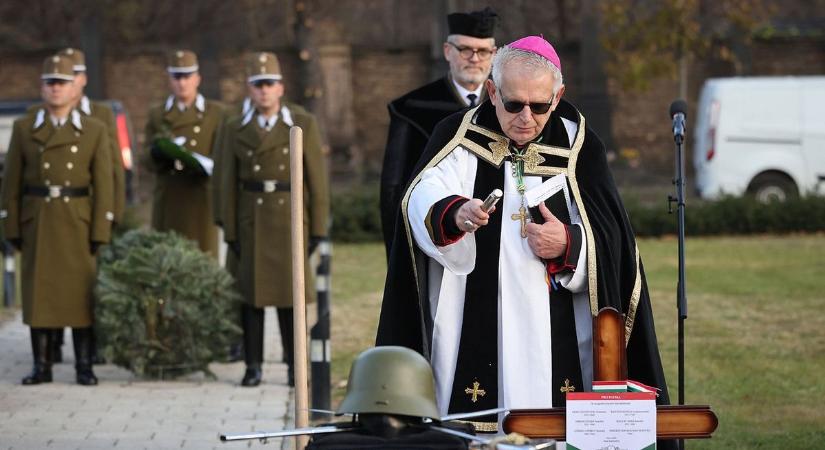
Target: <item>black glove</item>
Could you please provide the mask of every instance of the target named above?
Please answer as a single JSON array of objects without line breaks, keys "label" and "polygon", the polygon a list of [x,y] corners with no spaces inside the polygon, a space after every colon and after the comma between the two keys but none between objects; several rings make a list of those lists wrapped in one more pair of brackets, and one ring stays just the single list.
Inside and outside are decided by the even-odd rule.
[{"label": "black glove", "polygon": [[311,236],[309,240],[308,250],[308,254],[312,255],[320,243],[324,241],[327,238],[315,236]]},{"label": "black glove", "polygon": [[239,242],[237,241],[226,242],[228,246],[236,256],[237,257],[241,256],[240,255],[241,250],[241,246]]},{"label": "black glove", "polygon": [[94,241],[90,241],[90,253],[95,256],[98,250],[101,245],[101,242]]},{"label": "black glove", "polygon": [[11,238],[13,239],[8,239],[9,244],[11,244],[16,250],[21,251],[22,251],[22,238]]},{"label": "black glove", "polygon": [[171,170],[174,168],[174,162],[171,160],[153,143],[150,148],[150,154],[155,165],[158,170],[163,172]]}]

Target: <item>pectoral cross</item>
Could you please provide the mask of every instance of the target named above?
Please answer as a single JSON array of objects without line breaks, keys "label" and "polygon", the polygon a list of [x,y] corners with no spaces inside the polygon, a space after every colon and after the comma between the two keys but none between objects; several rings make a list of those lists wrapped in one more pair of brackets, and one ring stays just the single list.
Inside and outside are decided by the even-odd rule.
[{"label": "pectoral cross", "polygon": [[464,392],[469,395],[472,395],[471,401],[474,403],[478,401],[478,396],[482,396],[486,395],[486,390],[480,389],[480,383],[474,380],[472,388],[466,388]]},{"label": "pectoral cross", "polygon": [[521,223],[521,229],[520,233],[522,238],[527,238],[527,231],[526,227],[528,215],[527,214],[527,210],[524,206],[520,206],[518,214],[512,214],[511,217],[512,220],[519,220]]},{"label": "pectoral cross", "polygon": [[573,385],[569,385],[570,381],[569,379],[565,379],[565,384],[560,389],[560,391],[564,393],[573,392],[575,391],[575,386]]}]

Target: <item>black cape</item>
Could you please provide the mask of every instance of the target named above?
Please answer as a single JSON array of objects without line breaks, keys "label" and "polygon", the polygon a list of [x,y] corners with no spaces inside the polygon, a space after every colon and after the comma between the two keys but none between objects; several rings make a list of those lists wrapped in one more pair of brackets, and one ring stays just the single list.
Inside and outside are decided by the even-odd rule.
[{"label": "black cape", "polygon": [[381,175],[380,194],[380,201],[382,228],[386,250],[389,255],[400,200],[414,167],[421,156],[432,133],[438,123],[450,115],[466,108],[450,77],[448,75],[412,91],[388,104],[390,124]]},{"label": "black cape", "polygon": [[[567,173],[572,196],[582,214],[588,247],[587,267],[576,269],[588,271],[591,313],[595,315],[603,307],[614,307],[626,315],[628,378],[662,389],[657,402],[667,404],[669,400],[655,333],[652,311],[642,264],[637,252],[635,237],[607,163],[604,146],[595,133],[584,125],[584,119],[570,103],[562,100],[551,116],[539,139],[539,160],[534,167],[525,169],[526,175],[540,175],[548,178],[559,173]],[[501,130],[492,104],[487,100],[475,109],[451,115],[437,126],[407,186],[397,215],[379,324],[376,345],[402,345],[416,350],[429,359],[433,326],[426,287],[428,258],[413,242],[404,209],[410,193],[417,183],[421,172],[441,160],[460,143],[479,158],[479,168],[490,167],[503,171],[503,157],[494,149],[509,142]],[[578,123],[579,132],[574,142],[569,142],[562,118]]]}]

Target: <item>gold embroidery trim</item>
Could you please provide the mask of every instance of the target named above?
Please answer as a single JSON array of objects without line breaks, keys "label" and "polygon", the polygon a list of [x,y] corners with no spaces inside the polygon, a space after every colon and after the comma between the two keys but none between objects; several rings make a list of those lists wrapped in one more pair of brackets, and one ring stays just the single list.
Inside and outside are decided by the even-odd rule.
[{"label": "gold embroidery trim", "polygon": [[472,117],[476,109],[474,108],[465,113],[461,123],[455,135],[416,176],[408,188],[405,192],[401,205],[402,211],[402,216],[407,234],[407,238],[408,250],[410,253],[417,291],[421,291],[418,278],[415,260],[414,243],[414,239],[412,234],[407,210],[408,210],[409,199],[413,190],[420,181],[423,173],[428,169],[436,165],[460,145]]},{"label": "gold embroidery trim", "polygon": [[578,129],[575,141],[571,151],[568,163],[567,174],[580,215],[587,239],[588,292],[590,301],[591,313],[594,318],[598,312],[597,271],[597,267],[594,236],[586,210],[583,203],[576,176],[576,165],[579,153],[583,144],[586,130],[585,123],[585,119],[579,112],[579,120]]},{"label": "gold embroidery trim", "polygon": [[633,327],[638,304],[640,300],[641,288],[641,279],[640,258],[638,246],[636,243],[635,249],[636,275],[626,318],[625,329],[625,346],[628,344]]},{"label": "gold embroidery trim", "polygon": [[474,421],[454,420],[453,422],[468,424],[472,425],[475,429],[475,431],[480,432],[493,433],[498,432],[498,422],[482,422]]}]

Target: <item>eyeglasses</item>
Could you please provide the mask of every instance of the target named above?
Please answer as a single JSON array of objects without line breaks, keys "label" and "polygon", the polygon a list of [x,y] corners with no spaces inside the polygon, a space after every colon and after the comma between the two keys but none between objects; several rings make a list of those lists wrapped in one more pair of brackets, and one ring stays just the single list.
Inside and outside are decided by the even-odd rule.
[{"label": "eyeglasses", "polygon": [[527,103],[508,100],[502,95],[499,89],[498,94],[505,110],[510,113],[515,114],[522,112],[525,106],[529,106],[530,110],[533,114],[540,114],[538,115],[546,114],[552,106],[555,100],[555,94],[548,103]]},{"label": "eyeglasses", "polygon": [[259,89],[265,86],[269,87],[274,86],[277,82],[277,80],[269,79],[264,79],[260,80],[257,80],[250,83],[254,86],[254,87]]},{"label": "eyeglasses", "polygon": [[469,60],[474,56],[472,55],[477,55],[480,60],[485,60],[489,59],[492,55],[496,47],[490,48],[485,48],[477,49],[469,47],[463,46],[459,46],[451,42],[447,41],[448,44],[452,46],[458,51],[462,58]]}]

